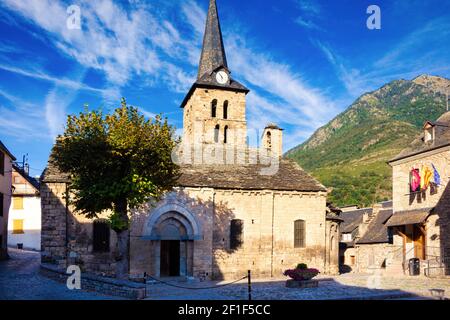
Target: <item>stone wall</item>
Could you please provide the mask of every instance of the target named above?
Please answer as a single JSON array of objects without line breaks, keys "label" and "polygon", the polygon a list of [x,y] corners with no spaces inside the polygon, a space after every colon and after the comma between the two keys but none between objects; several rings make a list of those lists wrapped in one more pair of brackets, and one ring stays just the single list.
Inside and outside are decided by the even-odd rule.
[{"label": "stone wall", "polygon": [[[213,279],[236,279],[245,275],[250,268],[254,277],[281,276],[284,270],[295,266],[299,263],[306,263],[311,267],[318,268],[322,273],[336,272],[327,262],[327,245],[326,234],[327,222],[325,218],[326,194],[322,193],[226,190],[216,190],[209,188],[180,188],[157,203],[150,203],[135,212],[131,225],[130,242],[130,275],[141,276],[145,273],[159,277],[160,264],[160,241],[144,238],[149,235],[148,222],[154,212],[163,207],[170,211],[179,206],[191,213],[195,218],[201,228],[201,237],[194,240],[182,241],[182,246],[187,245],[186,266],[181,268],[185,276],[202,277]],[[43,183],[41,192],[43,218],[42,261],[54,263],[60,267],[65,267],[70,264],[79,265],[82,270],[113,277],[115,268],[115,250],[116,238],[115,233],[111,230],[110,252],[102,253],[92,252],[92,221],[73,213],[73,208],[69,206],[66,213],[65,199],[66,187],[64,183]],[[235,250],[230,250],[230,222],[233,218],[244,220],[243,245]],[[294,222],[297,218],[306,221],[306,246],[302,248],[294,248]],[[337,249],[332,252],[329,261],[337,265],[338,253]],[[338,241],[337,228],[330,228],[332,232]]]},{"label": "stone wall", "polygon": [[[59,267],[64,268],[72,264],[77,265],[84,271],[89,271],[99,274],[113,276],[115,273],[115,259],[116,235],[114,231],[110,231],[110,252],[94,252],[93,247],[93,220],[76,213],[72,205],[66,206],[67,187],[66,183],[45,182],[41,184],[41,200],[42,220],[41,243],[42,249],[41,258],[42,262],[55,264]],[[104,218],[109,214],[106,212],[98,216]]]},{"label": "stone wall", "polygon": [[326,260],[326,264],[324,272],[331,274],[339,274],[339,250],[340,230],[339,226],[340,226],[339,222],[335,220],[328,220],[327,218],[326,225],[326,254],[325,256]]},{"label": "stone wall", "polygon": [[63,268],[67,267],[67,238],[66,227],[67,223],[66,204],[66,196],[67,188],[65,183],[42,183],[40,188],[41,190],[41,210],[42,214],[41,239],[41,262],[51,263]]},{"label": "stone wall", "polygon": [[[153,212],[169,204],[182,205],[196,216],[202,229],[202,238],[193,241],[192,277],[204,276],[215,279],[236,279],[245,275],[250,268],[255,277],[280,276],[285,269],[291,268],[302,262],[324,271],[325,267],[325,194],[315,194],[288,192],[229,190],[217,190],[206,188],[185,188],[173,193],[157,204],[140,209],[132,225],[131,242],[131,274],[141,275],[145,272],[154,276],[159,276],[158,241],[143,239],[146,224]],[[230,223],[232,219],[243,219],[243,245],[235,250],[230,250]],[[306,248],[294,248],[294,222],[298,219],[306,220]],[[338,259],[336,250],[336,256],[333,261]]]},{"label": "stone wall", "polygon": [[[197,145],[214,142],[214,129],[216,125],[220,125],[219,141],[223,141],[223,128],[228,125],[228,144],[235,145],[245,145],[247,136],[246,113],[246,94],[242,92],[237,92],[225,90],[197,88],[187,102],[184,108],[184,117],[183,121],[184,125],[183,141],[188,141]],[[211,103],[215,98],[217,102],[216,116],[214,119],[211,114]],[[223,103],[228,100],[228,117],[224,120],[223,113]]]},{"label": "stone wall", "polygon": [[[392,163],[393,171],[393,198],[394,212],[408,210],[412,210],[424,208],[435,208],[425,223],[426,237],[426,253],[428,258],[435,256],[447,257],[447,270],[450,257],[450,187],[449,183],[450,173],[450,147],[445,147],[400,160]],[[440,175],[441,181],[441,185],[436,189],[430,188],[423,192],[409,195],[409,173],[412,168],[419,168],[423,165],[426,165],[432,169],[431,164],[434,164]],[[399,245],[403,245],[401,235],[394,235],[394,241]]]},{"label": "stone wall", "polygon": [[[106,295],[117,296],[129,299],[144,299],[146,296],[146,285],[124,280],[121,280],[97,276],[93,274],[81,273],[81,290],[98,292]],[[69,276],[63,271],[51,265],[42,264],[40,270],[40,274],[59,282],[66,283]]]},{"label": "stone wall", "polygon": [[357,244],[355,248],[356,254],[356,266],[355,271],[362,273],[372,273],[376,271],[383,271],[387,269],[394,262],[393,260],[397,255],[399,249],[402,250],[397,246],[386,243],[376,243],[374,244]]},{"label": "stone wall", "polygon": [[[393,206],[394,212],[400,211],[434,207],[441,199],[444,193],[445,188],[449,182],[450,172],[450,151],[447,147],[447,150],[441,149],[439,153],[438,151],[428,152],[392,163],[393,173]],[[441,186],[437,188],[436,192],[431,192],[430,187],[427,191],[410,196],[409,183],[410,172],[412,168],[419,168],[423,165],[427,165],[432,170],[431,163],[435,166],[439,172],[441,179]]]}]

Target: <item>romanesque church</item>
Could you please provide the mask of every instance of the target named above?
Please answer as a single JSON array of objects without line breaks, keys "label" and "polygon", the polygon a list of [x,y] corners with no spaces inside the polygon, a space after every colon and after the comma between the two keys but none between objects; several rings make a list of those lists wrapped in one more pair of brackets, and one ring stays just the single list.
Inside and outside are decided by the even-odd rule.
[{"label": "romanesque church", "polygon": [[[157,203],[150,203],[136,211],[133,216],[130,237],[130,275],[148,274],[157,277],[178,277],[234,280],[242,277],[250,268],[254,277],[280,277],[285,269],[292,268],[299,263],[306,263],[324,273],[337,273],[338,267],[339,220],[336,214],[337,210],[326,204],[327,189],[305,172],[295,163],[282,157],[282,129],[273,124],[268,124],[261,137],[262,145],[258,148],[249,148],[247,141],[246,97],[250,90],[234,79],[227,62],[215,0],[210,0],[197,79],[180,105],[184,112],[182,146],[174,158],[179,162],[181,173],[177,187]],[[42,261],[55,264],[63,268],[70,264],[78,264],[84,271],[113,276],[115,271],[116,235],[101,218],[93,221],[75,213],[68,202],[70,180],[68,175],[58,171],[51,158],[41,179],[42,215]]]}]

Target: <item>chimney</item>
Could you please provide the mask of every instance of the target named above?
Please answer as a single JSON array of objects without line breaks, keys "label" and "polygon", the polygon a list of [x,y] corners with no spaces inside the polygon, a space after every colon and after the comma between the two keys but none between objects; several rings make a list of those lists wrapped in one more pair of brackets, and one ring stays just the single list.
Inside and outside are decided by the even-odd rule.
[{"label": "chimney", "polygon": [[282,129],[275,124],[268,124],[265,128],[262,137],[262,146],[267,150],[268,150],[271,155],[281,157],[282,155],[282,141],[283,129]]}]

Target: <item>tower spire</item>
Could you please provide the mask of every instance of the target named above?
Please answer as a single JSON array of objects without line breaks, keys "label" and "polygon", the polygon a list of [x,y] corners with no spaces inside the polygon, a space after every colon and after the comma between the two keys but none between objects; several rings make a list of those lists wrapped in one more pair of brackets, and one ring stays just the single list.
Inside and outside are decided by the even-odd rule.
[{"label": "tower spire", "polygon": [[220,25],[217,8],[216,0],[210,0],[206,23],[205,31],[203,40],[203,44],[198,71],[198,80],[206,73],[210,73],[220,67],[228,68]]}]

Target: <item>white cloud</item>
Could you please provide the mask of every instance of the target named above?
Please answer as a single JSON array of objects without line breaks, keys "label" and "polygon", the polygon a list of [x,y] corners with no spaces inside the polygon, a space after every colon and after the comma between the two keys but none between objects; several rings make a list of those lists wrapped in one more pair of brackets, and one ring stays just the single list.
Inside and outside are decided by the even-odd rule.
[{"label": "white cloud", "polygon": [[321,8],[317,1],[311,0],[295,0],[296,4],[301,14],[293,21],[304,28],[308,29],[323,30],[313,21],[320,19]]},{"label": "white cloud", "polygon": [[8,101],[10,106],[0,105],[0,130],[2,134],[14,137],[20,141],[29,141],[30,137],[34,139],[49,139],[44,121],[42,121],[45,116],[40,105],[31,103],[23,100],[20,98],[12,95],[0,88],[0,96],[4,97]]},{"label": "white cloud", "polygon": [[17,74],[28,77],[48,82],[53,84],[59,86],[75,90],[84,90],[96,93],[101,93],[102,95],[105,91],[105,89],[96,88],[86,85],[81,82],[62,77],[58,77],[50,75],[40,70],[29,70],[18,67],[14,67],[0,64],[0,69]]},{"label": "white cloud", "polygon": [[108,81],[112,84],[119,87],[125,85],[134,75],[157,78],[172,64],[166,58],[163,62],[160,57],[160,51],[167,57],[175,58],[188,57],[194,62],[193,56],[195,52],[189,42],[183,39],[177,30],[169,21],[153,15],[145,6],[131,3],[131,8],[127,10],[110,0],[89,1],[85,0],[77,2],[81,9],[82,30],[71,30],[66,27],[67,12],[66,7],[63,3],[47,0],[18,2],[14,0],[5,0],[3,4],[12,10],[20,14],[26,19],[47,31],[49,37],[57,48],[67,55],[73,58],[83,66],[104,72]]},{"label": "white cloud", "polygon": [[336,109],[333,103],[318,90],[309,86],[304,82],[299,74],[294,71],[292,66],[275,61],[271,56],[260,53],[258,49],[253,49],[244,42],[243,38],[228,36],[227,46],[229,54],[230,65],[232,70],[239,70],[239,75],[258,89],[263,91],[275,97],[275,102],[278,98],[283,109],[289,110],[297,117],[301,117],[312,125],[317,126],[322,124],[329,119],[330,115],[335,113]]}]

